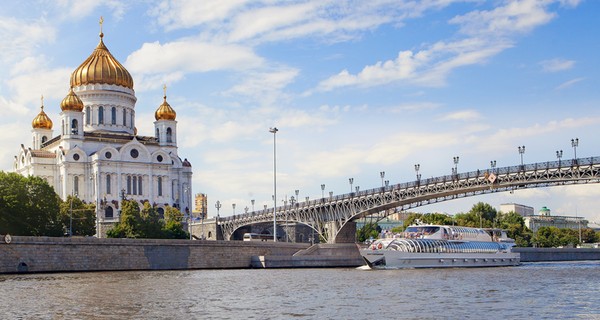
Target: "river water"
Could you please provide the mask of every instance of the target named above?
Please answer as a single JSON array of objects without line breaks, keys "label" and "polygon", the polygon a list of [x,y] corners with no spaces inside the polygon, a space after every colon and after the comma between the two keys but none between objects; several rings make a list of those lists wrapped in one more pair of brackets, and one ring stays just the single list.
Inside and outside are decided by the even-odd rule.
[{"label": "river water", "polygon": [[517,267],[465,269],[421,269],[368,271],[352,269],[284,269],[161,271],[72,273],[13,275],[0,275],[0,319],[600,319],[600,261],[561,263],[527,263]]}]

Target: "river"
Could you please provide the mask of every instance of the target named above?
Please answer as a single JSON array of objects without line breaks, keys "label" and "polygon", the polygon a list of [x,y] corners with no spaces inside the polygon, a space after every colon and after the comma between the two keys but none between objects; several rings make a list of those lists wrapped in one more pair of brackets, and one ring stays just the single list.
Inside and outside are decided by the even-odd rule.
[{"label": "river", "polygon": [[112,272],[0,275],[0,314],[3,319],[438,319],[600,319],[600,261],[560,263],[527,263],[517,267],[465,269],[378,270],[370,271],[351,269],[274,269]]}]

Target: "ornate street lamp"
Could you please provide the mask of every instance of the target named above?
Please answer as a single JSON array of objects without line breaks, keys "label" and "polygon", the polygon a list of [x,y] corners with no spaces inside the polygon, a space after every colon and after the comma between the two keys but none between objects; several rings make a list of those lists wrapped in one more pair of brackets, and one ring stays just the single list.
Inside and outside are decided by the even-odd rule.
[{"label": "ornate street lamp", "polygon": [[417,181],[420,181],[421,175],[419,172],[420,168],[420,164],[415,164],[414,166],[416,173],[416,177]]},{"label": "ornate street lamp", "polygon": [[571,139],[571,144],[574,150],[574,157],[576,163],[577,161],[577,157],[576,150],[578,146],[579,140],[578,138],[574,138],[576,139]]},{"label": "ornate street lamp", "polygon": [[382,182],[382,187],[384,187],[384,181],[385,175],[385,171],[381,171],[380,173],[380,177]]},{"label": "ornate street lamp", "polygon": [[353,192],[353,188],[352,185],[353,187],[354,178],[349,178],[349,181],[351,193]]},{"label": "ornate street lamp", "polygon": [[558,159],[559,163],[559,169],[561,166],[561,159],[563,155],[563,151],[562,150],[558,150],[557,152],[556,150],[556,155]]},{"label": "ornate street lamp", "polygon": [[518,146],[518,151],[520,155],[521,163],[522,168],[523,166],[523,155],[525,152],[525,146]]},{"label": "ornate street lamp", "polygon": [[325,184],[321,184],[322,196],[323,199],[324,197]]}]

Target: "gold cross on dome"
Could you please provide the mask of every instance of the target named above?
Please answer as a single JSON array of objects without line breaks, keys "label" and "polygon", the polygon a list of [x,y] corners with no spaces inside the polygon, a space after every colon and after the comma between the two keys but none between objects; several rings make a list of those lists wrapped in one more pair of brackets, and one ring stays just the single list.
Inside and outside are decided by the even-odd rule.
[{"label": "gold cross on dome", "polygon": [[43,94],[42,96],[41,94],[41,105],[43,109],[44,98]]},{"label": "gold cross on dome", "polygon": [[102,16],[101,15],[99,22],[100,27],[100,31],[102,34],[102,26],[104,21]]},{"label": "gold cross on dome", "polygon": [[163,86],[164,97],[165,95],[166,97],[166,91],[167,87],[165,83]]}]

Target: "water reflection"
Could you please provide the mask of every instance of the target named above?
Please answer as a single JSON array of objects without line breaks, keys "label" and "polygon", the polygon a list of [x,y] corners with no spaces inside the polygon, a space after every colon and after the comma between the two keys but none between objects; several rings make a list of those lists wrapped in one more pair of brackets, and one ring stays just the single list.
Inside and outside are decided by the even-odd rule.
[{"label": "water reflection", "polygon": [[144,319],[203,318],[220,319],[243,318],[255,319],[324,318],[344,319],[371,318],[435,319],[446,318],[596,318],[600,317],[600,298],[597,293],[596,279],[600,278],[600,262],[580,262],[576,263],[538,263],[506,268],[402,270],[362,271],[351,269],[218,270],[78,273],[19,275],[0,275],[0,286],[4,294],[0,296],[0,304],[4,318],[67,319]]}]

